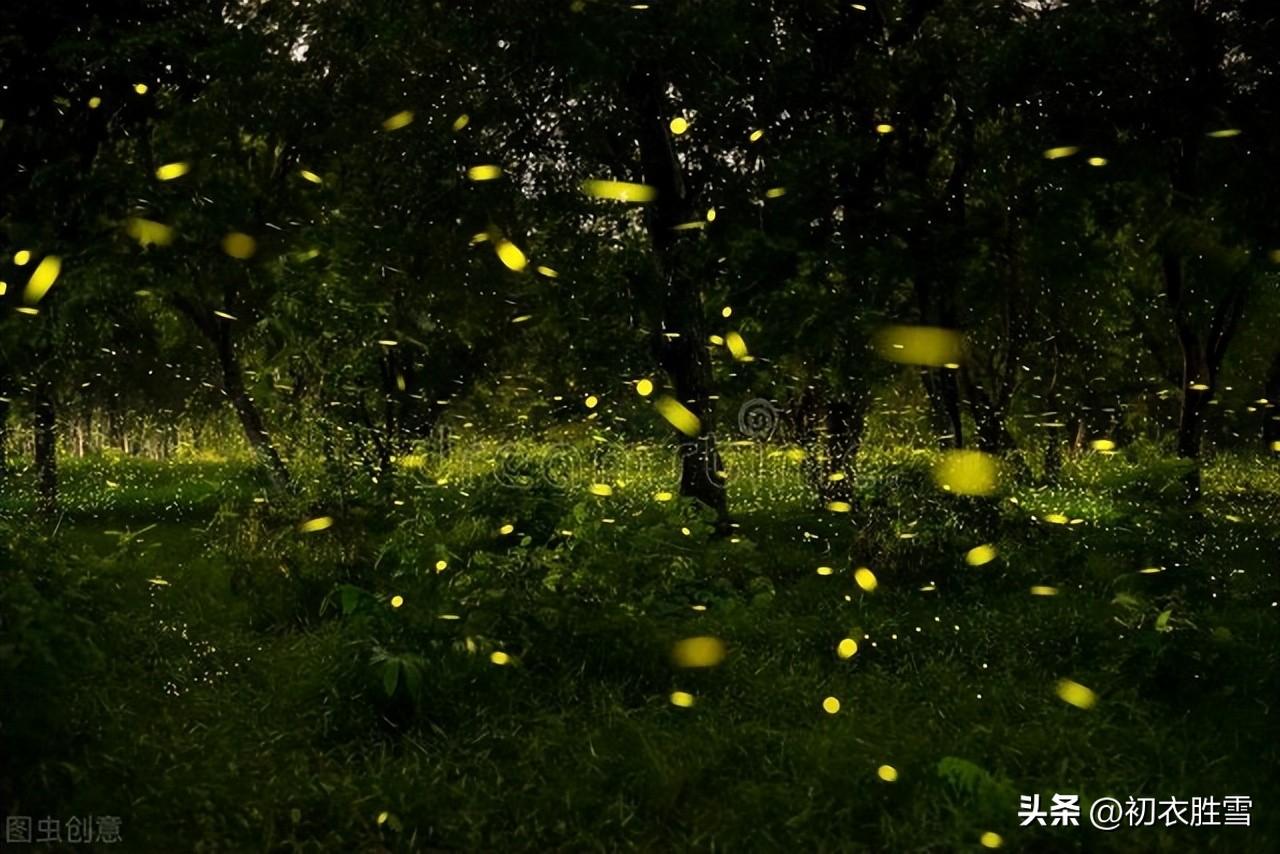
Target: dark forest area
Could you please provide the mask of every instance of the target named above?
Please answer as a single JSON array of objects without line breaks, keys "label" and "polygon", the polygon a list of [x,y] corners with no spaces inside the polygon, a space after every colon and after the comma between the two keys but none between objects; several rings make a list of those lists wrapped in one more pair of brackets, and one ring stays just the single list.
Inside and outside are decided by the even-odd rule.
[{"label": "dark forest area", "polygon": [[1276,851],[1280,838],[1276,705],[1280,683],[1280,5],[1273,0],[541,0],[406,3],[381,0],[8,0],[0,5],[0,798],[5,850],[240,851]]}]

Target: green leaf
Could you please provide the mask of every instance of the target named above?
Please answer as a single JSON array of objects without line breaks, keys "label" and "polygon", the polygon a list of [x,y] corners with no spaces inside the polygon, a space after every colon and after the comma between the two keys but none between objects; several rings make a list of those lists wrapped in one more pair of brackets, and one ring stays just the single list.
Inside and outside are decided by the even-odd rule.
[{"label": "green leaf", "polygon": [[394,695],[399,681],[400,667],[400,662],[393,659],[385,662],[383,666],[383,685],[387,696],[390,697]]}]

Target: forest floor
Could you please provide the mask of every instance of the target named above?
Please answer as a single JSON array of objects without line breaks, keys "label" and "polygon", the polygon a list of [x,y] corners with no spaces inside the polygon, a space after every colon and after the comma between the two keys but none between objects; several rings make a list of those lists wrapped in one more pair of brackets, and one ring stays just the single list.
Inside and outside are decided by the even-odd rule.
[{"label": "forest floor", "polygon": [[[1279,838],[1276,728],[1280,477],[1271,461],[1223,457],[1206,470],[1206,498],[1191,510],[1165,498],[1173,474],[1160,463],[1119,457],[1070,465],[1053,485],[1026,477],[987,502],[937,493],[921,454],[865,462],[851,514],[816,508],[797,473],[745,479],[730,492],[736,527],[724,537],[694,505],[658,499],[660,464],[638,463],[572,483],[531,467],[513,471],[451,470],[413,459],[376,494],[346,495],[327,487],[285,502],[267,494],[242,463],[85,460],[64,465],[63,516],[34,522],[21,490],[0,498],[0,525],[17,580],[0,597],[7,626],[0,648],[7,734],[0,790],[7,815],[121,817],[122,850],[272,851],[706,849],[743,850],[980,850],[980,840],[1014,850],[1273,851]],[[1088,829],[1088,805],[1098,797],[1220,797],[1252,796],[1252,826]],[[1086,810],[1079,827],[1018,827],[1019,796],[1078,793]],[[675,667],[672,644],[694,635],[721,638],[727,654],[714,668]],[[997,556],[976,567],[965,556],[987,543]],[[858,567],[875,572],[874,591],[855,582]],[[846,637],[858,646],[847,659],[836,651]],[[1063,678],[1090,689],[1060,692]]]}]

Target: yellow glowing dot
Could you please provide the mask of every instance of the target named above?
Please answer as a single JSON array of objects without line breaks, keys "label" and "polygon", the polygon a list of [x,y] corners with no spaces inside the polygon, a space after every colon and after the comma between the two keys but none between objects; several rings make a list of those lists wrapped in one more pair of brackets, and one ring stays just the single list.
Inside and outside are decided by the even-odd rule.
[{"label": "yellow glowing dot", "polygon": [[35,316],[39,314],[39,310],[35,308],[27,306],[17,307],[16,311],[26,315]]},{"label": "yellow glowing dot", "polygon": [[889,325],[879,330],[873,338],[875,348],[880,356],[894,362],[939,367],[949,364],[960,364],[962,353],[962,336],[954,330],[939,327],[921,326]]},{"label": "yellow glowing dot", "polygon": [[514,532],[514,525],[509,523],[502,526],[499,530],[500,534],[504,535],[508,535]]},{"label": "yellow glowing dot", "polygon": [[747,346],[742,336],[737,331],[731,331],[725,335],[725,343],[734,359],[740,361],[744,361],[748,359],[749,354]]},{"label": "yellow glowing dot", "polygon": [[749,141],[752,143],[758,142],[763,136],[765,132],[761,129],[758,129],[751,132],[749,136]]},{"label": "yellow glowing dot", "polygon": [[1079,151],[1079,146],[1061,146],[1047,149],[1043,152],[1043,156],[1047,159],[1059,159],[1071,156]]},{"label": "yellow glowing dot", "polygon": [[669,126],[670,130],[673,135],[681,135],[687,131],[689,124],[685,118],[681,117],[675,117],[670,121]]},{"label": "yellow glowing dot", "polygon": [[499,177],[504,173],[500,166],[492,164],[482,164],[468,168],[467,175],[471,181],[478,182],[493,180]]},{"label": "yellow glowing dot", "polygon": [[831,473],[827,477],[828,482],[838,482],[843,480],[847,477],[844,471],[836,471]]},{"label": "yellow glowing dot", "polygon": [[300,170],[300,175],[307,181],[318,185],[323,183],[323,178],[318,174],[309,170],[304,169]]},{"label": "yellow glowing dot", "polygon": [[235,316],[231,314],[221,310],[214,310],[213,313],[216,316],[225,320],[232,321],[238,320]]},{"label": "yellow glowing dot", "polygon": [[523,271],[527,265],[526,255],[513,243],[505,239],[501,239],[497,242],[495,249],[500,261],[509,269],[516,272]]},{"label": "yellow glowing dot", "polygon": [[96,109],[100,106],[102,102],[100,96],[93,96],[88,99],[87,104],[90,109]]},{"label": "yellow glowing dot", "polygon": [[42,299],[58,278],[61,270],[60,258],[56,256],[45,256],[37,266],[30,277],[23,294],[23,300],[29,306],[34,305]]},{"label": "yellow glowing dot", "polygon": [[880,123],[875,126],[875,131],[879,134],[883,135],[891,133],[894,131],[894,127],[890,124],[886,123]]},{"label": "yellow glowing dot", "polygon": [[826,505],[826,509],[832,512],[841,513],[846,513],[851,512],[852,508],[851,504],[849,502],[841,501],[831,501]]},{"label": "yellow glowing dot", "polygon": [[594,409],[598,405],[599,401],[596,395],[588,395],[585,399],[584,404],[587,409]]},{"label": "yellow glowing dot", "polygon": [[162,181],[167,181],[175,179],[185,175],[190,171],[190,164],[186,162],[172,162],[161,166],[156,169],[155,174],[158,179]]},{"label": "yellow glowing dot", "polygon": [[222,247],[225,253],[231,257],[241,260],[246,260],[252,257],[256,251],[256,242],[254,238],[246,234],[238,232],[232,232],[225,236],[222,242]]},{"label": "yellow glowing dot", "polygon": [[765,193],[766,198],[772,199],[781,197],[785,195],[787,191],[785,187],[780,186],[767,189]]},{"label": "yellow glowing dot", "polygon": [[1206,134],[1208,137],[1215,138],[1231,138],[1239,135],[1243,132],[1237,128],[1228,128],[1212,131]]},{"label": "yellow glowing dot", "polygon": [[1066,678],[1058,681],[1055,689],[1058,697],[1067,703],[1081,709],[1088,709],[1096,705],[1097,695],[1093,691],[1085,686]]},{"label": "yellow glowing dot", "polygon": [[588,180],[583,182],[582,187],[583,192],[592,197],[625,202],[642,203],[650,201],[656,197],[656,189],[649,185],[638,183],[604,180]]},{"label": "yellow glowing dot", "polygon": [[968,551],[965,558],[967,563],[972,566],[980,566],[990,562],[995,559],[997,552],[995,547],[988,544],[984,544],[973,548]]},{"label": "yellow glowing dot", "polygon": [[8,286],[6,282],[0,280],[0,296],[4,296],[7,292]]},{"label": "yellow glowing dot", "polygon": [[1095,439],[1090,444],[1091,448],[1098,451],[1110,451],[1114,450],[1116,446],[1114,441],[1109,439]]},{"label": "yellow glowing dot", "polygon": [[612,486],[606,483],[594,483],[589,486],[589,492],[594,495],[603,497],[606,496],[611,496],[613,492]]},{"label": "yellow glowing dot", "polygon": [[1000,848],[1003,844],[1003,839],[1000,834],[990,831],[981,834],[979,841],[982,846],[989,849],[995,849]]},{"label": "yellow glowing dot", "polygon": [[681,530],[682,535],[687,536],[691,536],[692,532],[688,527],[682,527]]},{"label": "yellow glowing dot", "polygon": [[545,277],[554,279],[559,277],[559,273],[552,268],[542,265],[536,266],[536,272]]},{"label": "yellow glowing dot", "polygon": [[638,394],[643,397],[649,396],[654,391],[654,383],[649,378],[642,378],[636,382],[635,389]]},{"label": "yellow glowing dot", "polygon": [[171,244],[173,237],[173,230],[170,226],[157,222],[140,218],[130,218],[126,223],[126,232],[144,247],[151,245],[165,246]]},{"label": "yellow glowing dot", "polygon": [[1280,452],[1280,440],[1275,440],[1270,445],[1270,449],[1275,452]]},{"label": "yellow glowing dot", "polygon": [[489,657],[491,662],[496,665],[501,666],[508,664],[510,662],[510,658],[508,654],[502,651],[493,651]]},{"label": "yellow glowing dot", "polygon": [[705,217],[707,222],[714,222],[716,218],[717,213],[715,208],[709,208],[706,213]]},{"label": "yellow glowing dot", "polygon": [[1068,517],[1060,513],[1049,513],[1042,517],[1043,521],[1052,524],[1057,524],[1059,525],[1066,524],[1070,521]]},{"label": "yellow glowing dot", "polygon": [[858,650],[858,644],[853,638],[844,638],[839,643],[837,647],[837,655],[842,659],[846,660],[854,656]]},{"label": "yellow glowing dot", "polygon": [[676,643],[673,647],[671,655],[673,661],[677,666],[687,668],[703,668],[715,666],[722,662],[726,655],[725,644],[718,638],[710,636],[697,636],[684,639]]},{"label": "yellow glowing dot", "polygon": [[1107,159],[1099,156],[1092,156],[1087,159],[1088,166],[1099,167],[1107,165],[1108,161]]},{"label": "yellow glowing dot", "polygon": [[1160,573],[1164,571],[1164,567],[1148,567],[1140,570],[1139,571],[1140,574],[1156,574]]},{"label": "yellow glowing dot", "polygon": [[878,767],[877,772],[879,779],[885,782],[895,782],[898,778],[898,772],[893,766],[885,764]]},{"label": "yellow glowing dot", "polygon": [[454,132],[458,132],[465,128],[469,123],[470,120],[468,114],[461,114],[456,118],[452,124],[452,129]]},{"label": "yellow glowing dot", "polygon": [[441,572],[445,570],[448,565],[447,561],[442,559],[437,561],[435,565],[435,569],[437,572]]},{"label": "yellow glowing dot", "polygon": [[673,691],[670,696],[670,701],[672,705],[683,708],[688,708],[694,705],[695,699],[692,694],[682,691]]},{"label": "yellow glowing dot", "polygon": [[709,336],[709,342],[714,345],[721,346],[725,343],[723,337],[714,334]]},{"label": "yellow glowing dot", "polygon": [[25,266],[30,260],[32,256],[31,251],[23,249],[15,253],[13,257],[13,263],[18,266]]},{"label": "yellow glowing dot", "polygon": [[1037,596],[1053,596],[1057,595],[1058,591],[1057,587],[1042,585],[1035,585],[1030,588],[1030,594]]},{"label": "yellow glowing dot", "polygon": [[400,595],[394,595],[390,600],[391,607],[397,609],[401,607],[404,603],[404,598]]},{"label": "yellow glowing dot", "polygon": [[654,407],[671,425],[681,432],[690,437],[697,436],[701,430],[701,421],[695,414],[677,400],[667,396],[662,396],[655,400]]},{"label": "yellow glowing dot", "polygon": [[322,516],[306,520],[302,522],[297,526],[297,530],[302,533],[310,533],[322,531],[331,527],[334,521],[332,517],[328,516]]},{"label": "yellow glowing dot", "polygon": [[1211,388],[1208,384],[1201,382],[1194,382],[1189,385],[1189,389],[1196,391],[1207,391]]},{"label": "yellow glowing dot", "polygon": [[659,502],[668,502],[674,499],[673,493],[666,491],[660,491],[654,494],[654,499]]},{"label": "yellow glowing dot", "polygon": [[860,588],[867,592],[872,592],[877,588],[878,584],[876,576],[870,569],[864,567],[856,570],[855,575],[855,581]]},{"label": "yellow glowing dot", "polygon": [[376,819],[377,825],[382,825],[386,823],[390,816],[389,812],[385,811],[381,811],[378,815]]},{"label": "yellow glowing dot", "polygon": [[998,469],[996,459],[992,456],[979,451],[958,450],[947,452],[933,469],[933,477],[937,485],[944,490],[961,495],[990,495],[997,489]]},{"label": "yellow glowing dot", "polygon": [[833,715],[839,712],[841,707],[840,701],[835,696],[827,696],[822,702],[822,708],[827,713]]},{"label": "yellow glowing dot", "polygon": [[821,576],[830,576],[834,573],[834,569],[832,567],[823,565],[816,568],[816,573]]},{"label": "yellow glowing dot", "polygon": [[139,95],[145,95],[149,90],[148,84],[139,82],[141,83],[134,84],[133,88],[135,92]]},{"label": "yellow glowing dot", "polygon": [[410,124],[414,118],[414,113],[411,111],[401,111],[387,118],[382,124],[383,129],[387,131],[392,131],[400,129]]}]

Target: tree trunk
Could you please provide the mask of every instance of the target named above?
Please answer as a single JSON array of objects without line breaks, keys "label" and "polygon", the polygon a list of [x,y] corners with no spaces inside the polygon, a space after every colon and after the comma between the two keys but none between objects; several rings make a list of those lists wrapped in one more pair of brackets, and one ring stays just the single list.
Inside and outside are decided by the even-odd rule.
[{"label": "tree trunk", "polygon": [[6,478],[8,471],[8,458],[7,454],[8,442],[8,423],[11,407],[11,401],[5,394],[5,390],[0,387],[0,479]]},{"label": "tree trunk", "polygon": [[943,449],[964,447],[963,427],[957,380],[953,369],[921,368],[921,377],[930,405],[931,419],[939,447]]},{"label": "tree trunk", "polygon": [[219,324],[214,335],[222,374],[222,386],[239,419],[248,442],[257,455],[267,466],[273,480],[280,486],[287,486],[290,481],[289,471],[271,441],[260,412],[254,401],[245,388],[243,370],[236,354],[230,332],[226,324]]},{"label": "tree trunk", "polygon": [[1007,411],[1009,406],[1009,394],[989,394],[986,389],[972,381],[967,370],[962,369],[969,408],[975,424],[975,444],[979,450],[989,453],[1002,453],[1013,449],[1015,443],[1006,426]]},{"label": "tree trunk", "polygon": [[1208,372],[1200,354],[1193,351],[1184,353],[1183,393],[1177,435],[1177,452],[1179,457],[1196,460],[1200,457],[1203,435],[1205,411],[1216,384],[1213,377],[1207,376]]},{"label": "tree trunk", "polygon": [[722,463],[713,434],[712,373],[702,318],[701,289],[685,248],[688,242],[674,226],[696,219],[685,186],[682,171],[667,134],[663,101],[666,85],[656,69],[637,69],[628,81],[628,91],[637,119],[636,129],[644,181],[657,189],[657,199],[648,207],[647,226],[653,250],[659,292],[654,296],[661,313],[653,338],[654,357],[672,381],[676,398],[699,418],[703,430],[695,437],[681,435],[679,453],[681,469],[680,493],[694,498],[713,508],[722,520],[728,517]]},{"label": "tree trunk", "polygon": [[[290,484],[289,471],[271,441],[260,412],[245,386],[243,369],[236,354],[230,326],[215,316],[202,305],[181,295],[171,297],[174,306],[185,315],[216,349],[222,376],[222,387],[240,422],[247,441],[258,458],[267,466],[269,474],[277,486],[286,487]],[[232,301],[229,292],[225,304],[230,305]]]},{"label": "tree trunk", "polygon": [[815,473],[820,478],[817,484],[818,493],[824,504],[834,501],[851,502],[854,468],[864,431],[867,408],[867,397],[832,401],[827,408],[823,433],[823,440],[820,444],[819,466]]},{"label": "tree trunk", "polygon": [[1177,455],[1192,461],[1193,467],[1185,478],[1185,501],[1192,502],[1200,497],[1200,459],[1206,409],[1215,392],[1219,370],[1228,347],[1238,328],[1248,288],[1242,283],[1234,283],[1216,305],[1204,341],[1185,312],[1183,258],[1167,251],[1162,257],[1162,270],[1166,297],[1170,303],[1183,362],[1182,381],[1182,397],[1177,437]]},{"label": "tree trunk", "polygon": [[1280,453],[1280,351],[1278,351],[1272,360],[1265,387],[1265,395],[1266,403],[1260,405],[1263,416],[1263,432],[1264,448],[1273,452]]},{"label": "tree trunk", "polygon": [[41,513],[50,514],[56,512],[58,505],[56,408],[51,385],[46,378],[41,377],[36,382],[34,394],[34,459],[37,476],[37,487],[38,507]]},{"label": "tree trunk", "polygon": [[8,475],[8,451],[9,437],[8,424],[12,406],[11,398],[8,396],[10,388],[7,373],[0,370],[0,481]]}]

